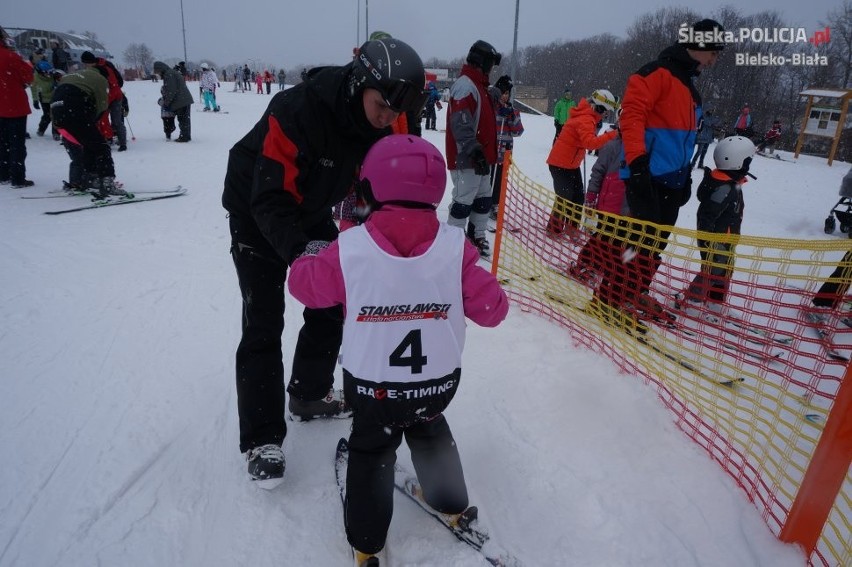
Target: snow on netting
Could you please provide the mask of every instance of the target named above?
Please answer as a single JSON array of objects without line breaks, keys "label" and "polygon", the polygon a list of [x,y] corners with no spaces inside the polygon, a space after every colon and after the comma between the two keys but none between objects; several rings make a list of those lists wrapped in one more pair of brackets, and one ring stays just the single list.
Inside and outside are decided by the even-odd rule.
[{"label": "snow on netting", "polygon": [[[641,376],[654,387],[684,432],[704,449],[738,482],[777,536],[783,526],[832,407],[852,349],[852,330],[835,319],[834,334],[825,342],[805,320],[803,309],[849,248],[849,240],[803,241],[742,236],[733,241],[730,237],[673,228],[648,294],[678,317],[674,325],[650,324],[640,333],[620,311],[608,309],[592,296],[606,272],[623,275],[633,267],[620,261],[621,243],[637,240],[639,226],[619,217],[605,217],[562,200],[555,204],[553,189],[534,183],[512,164],[504,168],[505,183],[494,246],[494,270],[510,297],[524,311],[537,313],[564,327],[571,342],[608,356],[627,373]],[[721,312],[679,301],[675,295],[686,290],[701,266],[698,238],[735,246],[735,255],[722,256],[722,264],[734,262],[726,303]],[[852,476],[848,473],[811,560],[813,564],[852,565]],[[554,237],[546,230],[554,208],[564,218],[581,218],[581,230]],[[588,269],[569,278],[568,270],[579,262]],[[643,243],[653,249],[660,241],[650,236]]]}]

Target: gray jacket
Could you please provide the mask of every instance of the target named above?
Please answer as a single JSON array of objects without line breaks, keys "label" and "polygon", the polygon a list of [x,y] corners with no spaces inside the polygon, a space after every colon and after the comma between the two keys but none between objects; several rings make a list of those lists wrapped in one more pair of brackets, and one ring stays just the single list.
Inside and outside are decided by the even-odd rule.
[{"label": "gray jacket", "polygon": [[160,75],[163,80],[163,85],[161,89],[163,96],[163,108],[173,112],[195,103],[192,95],[186,85],[184,78],[177,72],[161,61],[156,61],[153,66],[154,72]]}]

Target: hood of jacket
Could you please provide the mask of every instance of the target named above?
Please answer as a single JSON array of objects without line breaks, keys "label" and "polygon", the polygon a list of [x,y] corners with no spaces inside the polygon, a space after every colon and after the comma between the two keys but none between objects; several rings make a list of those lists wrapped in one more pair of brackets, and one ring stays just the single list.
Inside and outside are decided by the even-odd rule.
[{"label": "hood of jacket", "polygon": [[169,69],[170,69],[170,67],[164,63],[160,61],[155,61],[153,65],[153,69],[155,73],[160,74]]},{"label": "hood of jacket", "polygon": [[695,87],[693,79],[700,75],[699,66],[699,62],[693,59],[689,54],[684,44],[676,43],[662,51],[658,57],[659,64],[668,70],[689,89],[696,104],[701,107],[702,99],[700,94]]},{"label": "hood of jacket", "polygon": [[574,119],[581,116],[591,116],[597,124],[602,120],[602,116],[595,111],[586,98],[582,98],[578,104],[572,107],[569,111],[569,119]]}]

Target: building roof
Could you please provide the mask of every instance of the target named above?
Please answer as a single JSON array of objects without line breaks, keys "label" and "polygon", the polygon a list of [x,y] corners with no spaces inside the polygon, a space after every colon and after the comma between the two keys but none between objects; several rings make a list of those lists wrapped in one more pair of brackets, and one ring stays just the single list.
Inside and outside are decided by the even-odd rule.
[{"label": "building roof", "polygon": [[74,60],[79,60],[79,55],[84,51],[90,51],[98,57],[109,59],[113,58],[112,54],[99,42],[81,34],[77,34],[32,28],[4,28],[11,38],[15,41],[18,51],[26,52],[32,48],[32,38],[46,39],[48,40],[57,39],[62,41]]},{"label": "building roof", "polygon": [[832,89],[814,88],[812,89],[806,89],[800,92],[799,95],[810,96],[814,96],[830,98],[843,98],[852,96],[852,89]]}]

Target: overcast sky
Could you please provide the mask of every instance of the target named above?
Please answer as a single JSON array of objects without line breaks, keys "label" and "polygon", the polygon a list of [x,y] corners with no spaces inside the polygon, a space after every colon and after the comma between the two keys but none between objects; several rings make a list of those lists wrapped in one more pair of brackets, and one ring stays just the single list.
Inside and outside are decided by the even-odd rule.
[{"label": "overcast sky", "polygon": [[[365,7],[369,7],[369,31],[384,30],[412,45],[425,60],[434,57],[449,59],[464,56],[475,39],[486,39],[506,54],[512,51],[516,0],[309,0],[296,2],[284,0],[182,0],[188,61],[208,60],[220,66],[255,60],[290,69],[319,63],[345,63],[358,41],[364,42]],[[184,58],[180,0],[26,0],[22,2],[7,0],[0,25],[61,31],[92,31],[122,66],[122,53],[129,43],[146,43],[157,59]],[[561,0],[520,0],[518,47],[545,44],[557,40],[579,39],[602,33],[624,37],[626,28],[639,16],[673,4],[657,0],[618,0],[572,3]],[[838,0],[752,0],[738,5],[744,14],[776,9],[786,26],[807,28],[809,36],[830,10],[840,5]],[[707,17],[729,2],[706,0],[700,4]]]}]

